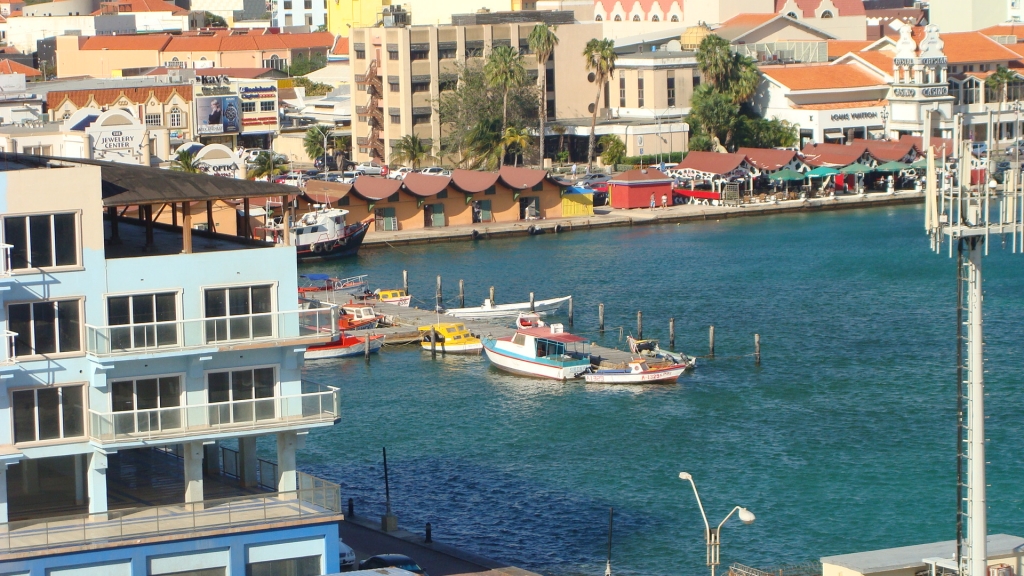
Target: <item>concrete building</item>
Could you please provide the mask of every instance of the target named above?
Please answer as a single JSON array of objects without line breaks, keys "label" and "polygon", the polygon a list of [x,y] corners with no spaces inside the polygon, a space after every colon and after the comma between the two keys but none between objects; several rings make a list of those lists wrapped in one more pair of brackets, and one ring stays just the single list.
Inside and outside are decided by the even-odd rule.
[{"label": "concrete building", "polygon": [[[338,36],[348,37],[353,29],[367,27],[376,25],[385,7],[391,7],[391,0],[328,0],[327,5],[326,23],[328,31]],[[275,0],[276,3],[284,0]]]},{"label": "concrete building", "polygon": [[283,27],[304,27],[308,30],[315,30],[322,26],[326,26],[328,20],[327,16],[329,0],[272,0],[272,26]]},{"label": "concrete building", "polygon": [[[823,576],[914,576],[921,573],[934,574],[956,573],[956,563],[952,560],[956,551],[956,540],[832,556],[821,558]],[[988,563],[990,574],[1020,574],[1024,566],[1024,538],[1003,534],[987,536]],[[1009,568],[1009,571],[999,572],[998,568]]]},{"label": "concrete building", "polygon": [[[0,323],[6,334],[0,412],[0,521],[4,534],[0,572],[7,574],[254,574],[317,574],[338,572],[338,521],[342,519],[338,486],[296,471],[296,455],[306,435],[331,426],[340,418],[338,390],[302,379],[304,347],[329,340],[337,329],[333,309],[298,309],[295,249],[192,230],[188,206],[225,197],[285,196],[288,187],[167,171],[154,181],[151,168],[115,164],[56,162],[30,156],[6,157],[1,191],[4,251],[1,261],[5,288]],[[152,224],[153,213],[178,210],[181,227]],[[260,438],[269,441],[277,458],[258,462],[255,446]],[[117,217],[128,206],[142,206],[143,220]]]},{"label": "concrete building", "polygon": [[1015,20],[1020,21],[1024,15],[1021,0],[959,0],[954,2],[947,1],[931,2],[929,6],[929,23],[936,25],[942,30],[948,32],[963,32],[977,30],[1009,21]]}]

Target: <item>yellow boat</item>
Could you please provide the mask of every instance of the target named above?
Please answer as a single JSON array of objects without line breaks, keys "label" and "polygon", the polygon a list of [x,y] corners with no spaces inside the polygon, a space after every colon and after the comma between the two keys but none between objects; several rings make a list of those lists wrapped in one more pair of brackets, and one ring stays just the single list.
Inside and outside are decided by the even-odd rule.
[{"label": "yellow boat", "polygon": [[463,323],[440,323],[432,325],[422,326],[417,329],[424,335],[421,345],[424,350],[431,351],[431,328],[435,330],[437,335],[436,350],[445,353],[479,353],[483,347],[481,340],[471,335]]},{"label": "yellow boat", "polygon": [[378,301],[404,307],[410,306],[411,296],[401,289],[393,289],[389,290],[378,290],[374,292]]}]

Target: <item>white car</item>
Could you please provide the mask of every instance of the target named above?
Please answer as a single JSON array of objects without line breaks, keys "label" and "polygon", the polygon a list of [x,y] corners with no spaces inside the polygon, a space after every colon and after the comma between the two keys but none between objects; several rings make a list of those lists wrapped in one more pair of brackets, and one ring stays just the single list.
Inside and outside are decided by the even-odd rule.
[{"label": "white car", "polygon": [[406,167],[401,167],[391,171],[388,175],[387,178],[399,180],[403,180],[409,173],[416,172],[412,168]]},{"label": "white car", "polygon": [[306,182],[310,178],[304,174],[298,173],[289,173],[284,179],[283,184],[288,185],[299,187],[304,187]]},{"label": "white car", "polygon": [[356,556],[354,550],[339,538],[339,559],[341,571],[346,571],[353,570],[356,566]]},{"label": "white car", "polygon": [[365,162],[357,165],[355,168],[356,171],[359,171],[366,175],[372,175],[377,176],[381,175],[382,171],[381,165],[375,162]]},{"label": "white car", "polygon": [[428,175],[443,176],[451,176],[451,171],[440,167],[432,167],[421,170],[421,173]]}]

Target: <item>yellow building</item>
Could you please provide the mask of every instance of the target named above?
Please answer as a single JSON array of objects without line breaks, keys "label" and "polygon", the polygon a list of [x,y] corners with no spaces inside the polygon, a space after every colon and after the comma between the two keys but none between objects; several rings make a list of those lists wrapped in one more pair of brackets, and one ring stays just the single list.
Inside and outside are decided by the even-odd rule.
[{"label": "yellow building", "polygon": [[327,30],[338,36],[349,37],[351,28],[370,27],[377,25],[385,6],[391,6],[391,0],[327,0]]}]

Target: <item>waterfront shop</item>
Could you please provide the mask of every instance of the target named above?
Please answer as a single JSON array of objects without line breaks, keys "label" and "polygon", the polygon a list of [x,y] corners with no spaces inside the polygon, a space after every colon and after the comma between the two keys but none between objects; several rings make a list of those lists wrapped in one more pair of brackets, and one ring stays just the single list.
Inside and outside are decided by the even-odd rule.
[{"label": "waterfront shop", "polygon": [[195,120],[195,134],[202,144],[221,144],[233,150],[240,146],[247,148],[271,149],[274,137],[279,133],[277,86],[272,80],[240,80],[222,76],[197,76],[193,89],[193,116]]},{"label": "waterfront shop", "polygon": [[652,204],[661,205],[663,198],[666,204],[672,202],[672,187],[673,179],[656,169],[634,169],[622,173],[609,181],[609,198],[611,207],[625,209],[651,207]]}]

